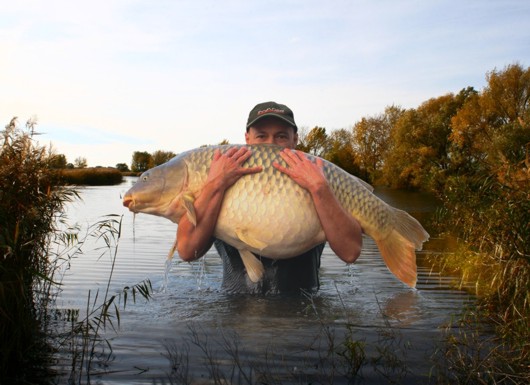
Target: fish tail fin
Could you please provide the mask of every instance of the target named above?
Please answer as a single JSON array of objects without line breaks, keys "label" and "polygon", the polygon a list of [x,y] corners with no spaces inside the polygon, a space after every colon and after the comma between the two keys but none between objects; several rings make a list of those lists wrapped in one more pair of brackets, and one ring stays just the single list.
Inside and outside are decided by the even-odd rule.
[{"label": "fish tail fin", "polygon": [[390,233],[383,239],[376,240],[376,243],[389,270],[399,279],[410,287],[415,287],[417,278],[416,254],[415,250],[421,250],[423,244],[429,237],[429,235],[417,220],[404,211],[398,209],[394,209],[394,219],[393,228]]},{"label": "fish tail fin", "polygon": [[416,257],[414,245],[395,230],[392,230],[388,237],[382,240],[376,241],[377,245],[385,263],[389,270],[400,280],[411,287],[415,287],[417,278]]},{"label": "fish tail fin", "polygon": [[255,283],[261,280],[265,271],[262,262],[255,257],[249,250],[243,249],[239,249],[239,252],[242,259],[244,265],[251,281]]}]

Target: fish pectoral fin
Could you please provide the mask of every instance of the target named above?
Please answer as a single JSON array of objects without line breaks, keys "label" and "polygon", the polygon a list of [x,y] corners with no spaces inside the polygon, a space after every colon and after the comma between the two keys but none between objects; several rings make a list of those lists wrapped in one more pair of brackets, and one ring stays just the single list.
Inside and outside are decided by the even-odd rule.
[{"label": "fish pectoral fin", "polygon": [[263,250],[267,245],[266,243],[253,237],[253,236],[249,234],[248,230],[239,228],[235,228],[235,232],[238,238],[244,243],[251,247],[259,250]]},{"label": "fish pectoral fin", "polygon": [[172,260],[174,254],[177,249],[178,245],[178,241],[176,237],[175,240],[167,256],[167,260],[170,261]]},{"label": "fish pectoral fin", "polygon": [[264,272],[264,267],[261,261],[256,258],[249,250],[243,249],[239,249],[239,252],[248,275],[251,281],[255,283],[258,282],[262,279]]},{"label": "fish pectoral fin", "polygon": [[194,205],[195,197],[190,193],[184,193],[181,198],[182,204],[184,208],[189,221],[195,226],[196,226],[196,215]]}]

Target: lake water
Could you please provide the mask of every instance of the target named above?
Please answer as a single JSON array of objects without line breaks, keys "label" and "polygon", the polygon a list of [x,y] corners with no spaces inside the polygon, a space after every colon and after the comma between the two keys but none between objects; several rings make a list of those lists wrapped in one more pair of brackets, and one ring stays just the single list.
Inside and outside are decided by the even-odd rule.
[{"label": "lake water", "polygon": [[[119,186],[89,187],[80,190],[81,200],[68,205],[69,221],[85,227],[100,221],[108,214],[123,216],[110,292],[114,294],[123,288],[149,279],[153,286],[153,297],[148,301],[138,297],[134,304],[129,297],[126,309],[120,308],[120,327],[115,331],[108,327],[103,334],[110,343],[92,363],[91,382],[100,384],[213,383],[224,377],[227,383],[345,383],[386,383],[421,384],[427,382],[432,364],[430,358],[444,335],[443,329],[474,300],[467,295],[450,287],[451,280],[419,266],[417,289],[410,289],[396,279],[386,268],[373,241],[365,236],[361,256],[355,264],[348,266],[335,256],[327,246],[324,251],[320,272],[321,288],[315,296],[305,297],[227,295],[221,289],[222,263],[213,249],[200,261],[185,263],[174,257],[164,291],[165,258],[175,238],[176,225],[163,218],[140,214],[135,217],[122,206],[121,198],[137,178],[128,178]],[[87,241],[81,254],[72,259],[63,277],[63,289],[57,299],[58,309],[79,309],[81,319],[86,312],[88,298],[93,301],[97,290],[101,301],[109,278],[112,258],[105,247],[97,250],[92,241]],[[422,194],[381,190],[377,194],[391,204],[423,218],[433,211],[436,202]],[[71,372],[71,347],[64,346],[57,367],[63,374],[59,381],[66,382]],[[352,381],[345,368],[359,362],[360,369]],[[436,242],[428,242],[426,248],[436,248]],[[420,266],[423,252],[418,252]]]}]

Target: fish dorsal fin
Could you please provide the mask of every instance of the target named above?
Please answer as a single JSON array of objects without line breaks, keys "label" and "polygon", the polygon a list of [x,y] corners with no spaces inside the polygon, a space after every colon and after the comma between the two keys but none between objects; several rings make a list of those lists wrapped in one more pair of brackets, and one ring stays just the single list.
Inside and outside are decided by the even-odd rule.
[{"label": "fish dorsal fin", "polygon": [[196,226],[196,215],[194,207],[194,204],[195,198],[192,193],[187,192],[182,194],[181,199],[182,204],[188,218],[191,223],[195,226]]},{"label": "fish dorsal fin", "polygon": [[371,192],[373,192],[374,188],[372,185],[362,179],[355,176],[353,176],[361,185]]},{"label": "fish dorsal fin", "polygon": [[239,249],[239,252],[248,275],[251,281],[255,283],[260,281],[262,279],[264,272],[264,267],[261,261],[256,258],[249,250],[245,249]]},{"label": "fish dorsal fin", "polygon": [[267,244],[257,239],[250,235],[247,229],[235,228],[235,232],[238,238],[244,243],[255,249],[262,250],[267,246]]}]

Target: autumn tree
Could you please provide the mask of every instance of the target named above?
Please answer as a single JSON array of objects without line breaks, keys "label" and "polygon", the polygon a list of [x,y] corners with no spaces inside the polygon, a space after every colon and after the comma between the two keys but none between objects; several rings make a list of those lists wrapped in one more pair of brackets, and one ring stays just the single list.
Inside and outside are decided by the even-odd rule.
[{"label": "autumn tree", "polygon": [[363,118],[353,126],[354,151],[356,152],[361,174],[360,176],[371,181],[378,179],[381,170],[390,147],[390,133],[396,121],[403,112],[401,108],[396,106],[390,106],[386,108],[384,113],[367,118]]},{"label": "autumn tree", "polygon": [[404,112],[395,123],[391,133],[392,150],[388,153],[383,170],[383,181],[395,187],[441,191],[450,164],[451,144],[449,138],[451,130],[451,119],[468,98],[476,92],[471,88],[466,88],[456,95],[451,93],[437,98],[430,99],[422,104],[416,109],[410,109]]},{"label": "autumn tree", "polygon": [[144,152],[136,151],[133,154],[132,158],[131,169],[132,172],[143,172],[151,168],[153,163],[152,156],[150,153],[143,151]]},{"label": "autumn tree", "polygon": [[308,132],[304,129],[299,130],[298,135],[298,142],[297,149],[316,156],[324,157],[329,149],[328,135],[325,128],[316,126]]},{"label": "autumn tree", "polygon": [[[453,118],[450,139],[454,145],[453,157],[460,169],[447,185],[444,194],[446,206],[460,210],[466,222],[467,236],[481,238],[481,248],[489,244],[492,250],[498,245],[510,239],[510,247],[518,249],[517,254],[530,256],[530,194],[530,120],[530,68],[525,69],[517,64],[507,66],[503,71],[494,70],[486,75],[487,85],[482,92],[472,95]],[[481,226],[488,223],[488,237],[480,234],[485,232]]]},{"label": "autumn tree", "polygon": [[168,161],[176,155],[174,152],[170,151],[165,151],[157,150],[151,154],[152,160],[152,167],[160,165],[167,162]]},{"label": "autumn tree", "polygon": [[353,131],[345,129],[333,130],[328,137],[328,151],[325,159],[340,167],[351,174],[359,175],[359,162],[353,147]]},{"label": "autumn tree", "polygon": [[508,66],[502,71],[495,70],[487,74],[486,78],[488,83],[487,87],[479,94],[474,95],[452,120],[451,140],[458,147],[460,163],[468,168],[472,165],[477,172],[491,169],[504,162],[515,165],[525,159],[527,151],[526,147],[530,141],[530,69],[525,69],[516,63]]}]

